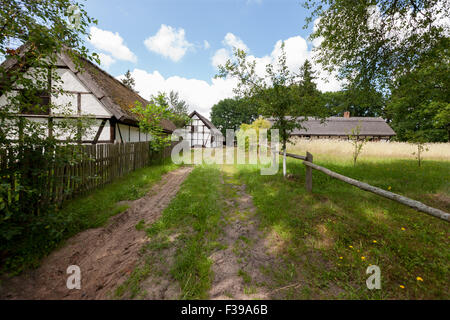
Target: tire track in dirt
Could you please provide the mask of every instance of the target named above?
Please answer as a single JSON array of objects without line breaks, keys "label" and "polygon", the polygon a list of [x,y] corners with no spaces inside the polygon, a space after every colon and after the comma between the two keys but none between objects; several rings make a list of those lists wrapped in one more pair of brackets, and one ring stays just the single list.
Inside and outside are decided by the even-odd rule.
[{"label": "tire track in dirt", "polygon": [[213,262],[212,269],[214,273],[214,279],[209,294],[211,299],[235,299],[244,300],[257,299],[261,300],[266,299],[271,299],[271,293],[268,287],[270,279],[262,273],[261,269],[277,263],[277,259],[273,256],[268,254],[266,246],[267,242],[262,233],[258,228],[259,224],[259,220],[256,216],[256,209],[253,204],[252,197],[246,193],[246,186],[234,184],[227,181],[229,177],[225,176],[224,184],[226,188],[231,188],[231,192],[236,194],[234,197],[226,199],[227,207],[224,214],[225,226],[222,237],[218,240],[227,247],[214,253],[209,257]]},{"label": "tire track in dirt", "polygon": [[[105,227],[88,230],[80,233],[67,241],[63,248],[57,250],[45,259],[38,269],[13,278],[4,280],[0,288],[0,299],[108,299],[115,288],[128,278],[139,258],[139,250],[147,240],[145,232],[136,230],[136,225],[143,219],[147,225],[156,221],[167,206],[177,193],[181,184],[193,169],[192,167],[182,167],[163,176],[161,181],[154,186],[147,195],[131,203],[127,211],[111,218],[109,224]],[[81,270],[81,290],[67,290],[66,283],[68,276],[66,270],[69,265],[78,265]]]}]

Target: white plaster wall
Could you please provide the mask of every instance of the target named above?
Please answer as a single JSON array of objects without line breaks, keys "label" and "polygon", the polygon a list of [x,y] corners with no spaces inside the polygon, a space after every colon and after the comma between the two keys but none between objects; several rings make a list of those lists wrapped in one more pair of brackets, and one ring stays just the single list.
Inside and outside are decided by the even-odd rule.
[{"label": "white plaster wall", "polygon": [[[102,122],[102,120],[95,120],[94,122],[88,131],[83,136],[82,140],[87,140],[89,141],[94,139],[97,133]],[[107,121],[100,136],[98,140],[101,141],[110,140],[110,126],[109,121]]]},{"label": "white plaster wall", "polygon": [[128,142],[129,140],[129,132],[128,125],[118,124],[116,126],[116,138],[117,142],[122,142],[120,136],[119,132],[119,128],[120,126],[120,131],[122,135],[123,142]]},{"label": "white plaster wall", "polygon": [[137,142],[141,141],[139,139],[139,128],[134,127],[130,127],[130,142]]},{"label": "white plaster wall", "polygon": [[107,111],[96,97],[92,94],[82,94],[81,97],[81,111],[82,115],[87,115],[106,116],[111,116],[111,114]]},{"label": "white plaster wall", "polygon": [[60,81],[56,84],[60,86],[62,90],[67,91],[71,91],[87,93],[89,92],[86,87],[82,84],[72,71],[68,70],[70,69],[64,69],[60,68],[56,70],[56,72],[60,78]]},{"label": "white plaster wall", "polygon": [[78,111],[78,107],[77,105],[78,103],[76,94],[72,94],[64,93],[65,94],[60,94],[56,97],[52,95],[52,104],[56,106],[52,109],[52,113],[55,114],[71,114],[76,115]]}]

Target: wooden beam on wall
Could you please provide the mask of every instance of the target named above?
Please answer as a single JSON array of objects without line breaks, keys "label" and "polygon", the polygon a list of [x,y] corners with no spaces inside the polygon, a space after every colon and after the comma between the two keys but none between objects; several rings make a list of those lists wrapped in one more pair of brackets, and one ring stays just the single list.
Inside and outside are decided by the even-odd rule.
[{"label": "wooden beam on wall", "polygon": [[106,119],[103,119],[101,123],[98,130],[96,135],[93,141],[92,140],[92,144],[97,144],[97,143],[102,132],[106,123]]}]

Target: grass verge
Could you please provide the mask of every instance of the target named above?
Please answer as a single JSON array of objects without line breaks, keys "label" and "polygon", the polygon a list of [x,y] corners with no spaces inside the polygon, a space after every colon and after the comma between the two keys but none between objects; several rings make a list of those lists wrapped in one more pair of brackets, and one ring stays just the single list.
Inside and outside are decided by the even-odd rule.
[{"label": "grass verge", "polygon": [[[191,299],[206,299],[212,281],[210,253],[221,244],[217,240],[220,230],[221,217],[222,213],[221,196],[223,187],[221,181],[221,173],[218,167],[205,165],[196,167],[182,185],[177,195],[164,211],[161,218],[146,230],[150,239],[148,244],[142,249],[143,257],[141,263],[132,273],[127,281],[116,290],[116,297],[120,298],[127,294],[130,298],[145,297],[147,293],[145,288],[141,287],[142,282],[151,275],[158,277],[168,277],[170,282],[177,282],[180,288],[181,296],[172,298]],[[152,284],[150,290],[159,284]]]},{"label": "grass verge", "polygon": [[[450,259],[448,223],[331,178],[317,171],[313,171],[313,194],[308,194],[304,188],[305,169],[299,160],[288,159],[288,172],[292,175],[290,179],[284,179],[280,173],[275,176],[261,176],[257,167],[246,165],[238,166],[237,178],[246,185],[261,218],[262,225],[273,248],[285,262],[283,269],[277,266],[268,270],[279,288],[287,287],[278,291],[279,299],[325,299],[329,298],[362,299],[448,299],[449,263]],[[450,162],[440,161],[426,161],[420,169],[414,160],[379,160],[361,161],[355,168],[351,162],[328,158],[314,162],[336,172],[420,201],[448,212],[450,208]],[[381,270],[382,289],[370,291],[366,286],[366,270],[369,265],[378,265]]]},{"label": "grass verge", "polygon": [[67,239],[84,230],[99,227],[105,224],[110,217],[125,211],[128,207],[127,201],[135,200],[146,194],[152,185],[161,179],[162,175],[179,167],[171,163],[164,164],[157,164],[137,170],[103,187],[93,191],[88,195],[76,198],[66,203],[61,209],[38,218],[31,231],[13,243],[10,243],[8,248],[9,254],[3,260],[1,273],[7,273],[11,275],[16,275],[28,268],[35,268],[39,266],[41,259],[59,246]]}]

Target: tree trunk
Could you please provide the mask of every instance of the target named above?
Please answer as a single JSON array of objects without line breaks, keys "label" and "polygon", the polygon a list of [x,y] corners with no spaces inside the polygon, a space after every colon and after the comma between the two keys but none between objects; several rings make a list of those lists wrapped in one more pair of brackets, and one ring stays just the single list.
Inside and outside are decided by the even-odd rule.
[{"label": "tree trunk", "polygon": [[283,154],[283,176],[286,177],[286,147],[284,147]]}]

